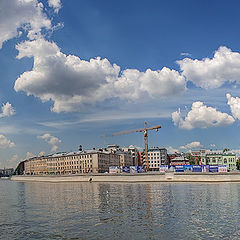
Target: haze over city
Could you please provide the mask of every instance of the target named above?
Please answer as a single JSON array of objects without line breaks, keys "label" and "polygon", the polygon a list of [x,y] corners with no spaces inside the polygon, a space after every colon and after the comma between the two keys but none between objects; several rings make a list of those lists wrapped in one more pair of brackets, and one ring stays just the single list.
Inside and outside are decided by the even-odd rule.
[{"label": "haze over city", "polygon": [[[102,147],[115,143],[124,146],[134,145],[138,147],[144,147],[143,136],[139,133],[110,137],[114,132],[142,128],[146,119],[151,127],[159,124],[163,127],[157,133],[153,132],[149,134],[149,146],[167,147],[169,152],[206,148],[222,149],[226,147],[239,152],[238,136],[240,113],[240,95],[239,91],[240,75],[240,55],[238,26],[240,18],[238,11],[240,3],[236,1],[119,1],[73,1],[47,0],[43,1],[33,0],[29,1],[4,0],[0,1],[0,102],[2,106],[0,116],[0,167],[15,167],[19,161],[32,156],[57,152],[77,150],[79,143],[86,149]],[[110,136],[102,139],[102,135]]]}]

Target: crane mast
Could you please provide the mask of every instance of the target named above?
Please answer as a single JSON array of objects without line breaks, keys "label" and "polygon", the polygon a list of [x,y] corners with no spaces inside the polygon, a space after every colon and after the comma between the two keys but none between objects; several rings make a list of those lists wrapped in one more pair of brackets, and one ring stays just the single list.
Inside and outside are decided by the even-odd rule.
[{"label": "crane mast", "polygon": [[145,157],[146,171],[150,170],[149,169],[148,153],[148,138],[147,127],[147,123],[145,120],[144,125],[144,137],[145,153]]},{"label": "crane mast", "polygon": [[148,131],[150,130],[154,130],[158,131],[159,127],[160,129],[161,127],[160,125],[154,126],[156,127],[147,128],[147,122],[146,119],[144,123],[144,127],[143,129],[139,129],[126,131],[118,132],[113,134],[113,136],[116,136],[130,133],[137,132],[143,132],[144,134],[144,142],[145,150],[144,148],[145,158],[145,163],[146,171],[150,170],[149,169],[148,151]]}]

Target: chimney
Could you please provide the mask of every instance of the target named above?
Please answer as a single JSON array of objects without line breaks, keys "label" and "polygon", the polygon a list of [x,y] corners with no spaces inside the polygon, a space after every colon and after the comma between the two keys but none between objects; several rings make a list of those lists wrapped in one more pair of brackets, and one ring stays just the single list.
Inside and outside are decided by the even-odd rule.
[{"label": "chimney", "polygon": [[78,150],[81,151],[82,151],[82,145],[79,145]]}]

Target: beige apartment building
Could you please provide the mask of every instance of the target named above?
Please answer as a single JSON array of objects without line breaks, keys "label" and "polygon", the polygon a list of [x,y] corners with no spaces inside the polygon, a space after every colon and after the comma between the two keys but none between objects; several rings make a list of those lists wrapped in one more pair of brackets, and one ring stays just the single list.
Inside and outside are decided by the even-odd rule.
[{"label": "beige apartment building", "polygon": [[120,166],[133,166],[133,158],[131,152],[117,152],[118,155],[120,155]]},{"label": "beige apartment building", "polygon": [[44,174],[51,175],[65,174],[88,173],[101,173],[108,172],[110,166],[120,166],[120,155],[107,151],[101,150],[91,150],[75,152],[65,153],[59,153],[47,156],[37,157],[31,158],[24,161],[24,173],[28,175],[40,175]]},{"label": "beige apartment building", "polygon": [[139,151],[135,146],[131,145],[129,147],[125,147],[121,148],[122,150],[122,151],[126,152],[130,152],[132,156],[132,161],[131,159],[132,163],[128,166],[136,165],[134,166],[138,166],[140,161],[140,156]]},{"label": "beige apartment building", "polygon": [[118,166],[133,166],[134,164],[133,158],[134,160],[134,158],[132,153],[130,149],[128,148],[120,148],[119,145],[114,144],[112,145],[108,145],[107,149],[105,150],[109,151],[118,155],[120,155],[120,165]]}]

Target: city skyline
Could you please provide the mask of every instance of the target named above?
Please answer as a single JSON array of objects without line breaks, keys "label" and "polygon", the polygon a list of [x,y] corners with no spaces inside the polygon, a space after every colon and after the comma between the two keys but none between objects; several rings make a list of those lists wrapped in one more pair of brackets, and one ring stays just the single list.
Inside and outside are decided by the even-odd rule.
[{"label": "city skyline", "polygon": [[[0,2],[0,65],[0,103],[2,107],[0,113],[0,167],[13,167],[22,159],[36,155],[56,152],[77,150],[79,143],[86,149],[102,147],[115,143],[122,146],[134,145],[138,147],[144,147],[143,135],[139,133],[110,137],[114,132],[142,128],[145,120],[152,126],[159,125],[163,126],[158,133],[149,133],[149,146],[165,147],[169,151],[205,148],[222,149],[226,147],[238,151],[239,147],[238,135],[240,115],[239,85],[240,81],[240,54],[238,24],[240,17],[238,13],[239,3],[235,1],[201,1],[197,2],[187,1],[122,1],[117,3],[107,0],[102,1],[30,0],[32,1],[4,0]],[[110,136],[102,139],[102,135]]]}]

